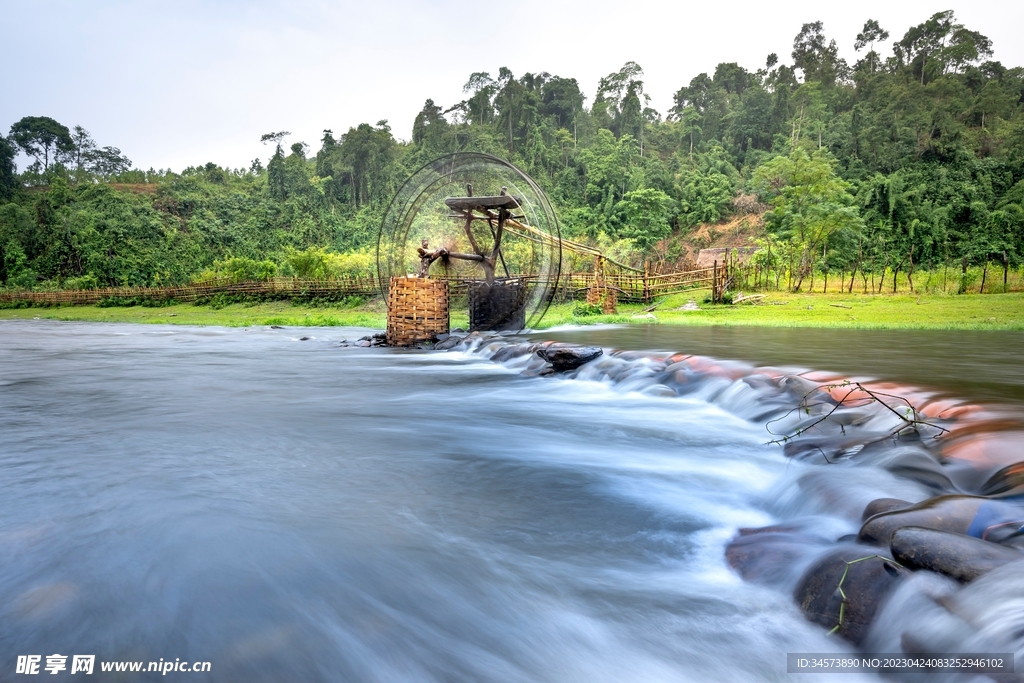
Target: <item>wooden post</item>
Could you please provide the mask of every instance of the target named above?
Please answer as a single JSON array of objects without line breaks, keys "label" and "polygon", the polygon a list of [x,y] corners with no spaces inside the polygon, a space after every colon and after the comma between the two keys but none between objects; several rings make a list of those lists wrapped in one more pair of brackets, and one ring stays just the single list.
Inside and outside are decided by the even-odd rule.
[{"label": "wooden post", "polygon": [[717,259],[713,262],[712,285],[712,304],[718,303],[718,263]]},{"label": "wooden post", "polygon": [[734,261],[735,255],[731,248],[726,248],[726,257],[724,265],[724,271],[722,281],[722,294],[724,297],[724,292],[730,273],[734,273]]}]

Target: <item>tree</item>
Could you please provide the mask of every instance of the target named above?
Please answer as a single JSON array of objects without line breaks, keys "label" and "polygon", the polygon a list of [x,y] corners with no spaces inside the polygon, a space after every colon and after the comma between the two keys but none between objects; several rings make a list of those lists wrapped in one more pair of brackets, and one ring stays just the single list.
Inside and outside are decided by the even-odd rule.
[{"label": "tree", "polygon": [[687,106],[680,110],[675,116],[679,124],[679,130],[681,135],[688,140],[688,153],[691,160],[694,152],[695,136],[699,137],[702,131],[700,124],[701,116],[695,107]]},{"label": "tree", "polygon": [[275,143],[275,151],[267,165],[268,179],[268,190],[271,198],[282,202],[287,196],[286,174],[284,161],[285,159],[281,144],[282,140],[291,133],[287,131],[265,133],[260,137],[261,144]]},{"label": "tree", "polygon": [[993,54],[991,40],[978,32],[970,31],[957,22],[952,9],[934,14],[925,22],[909,29],[902,39],[893,46],[898,62],[910,66],[922,85],[928,80],[949,72],[958,73],[967,66]]},{"label": "tree", "polygon": [[843,229],[859,229],[862,223],[849,190],[849,185],[836,174],[833,159],[822,149],[811,155],[798,147],[788,156],[777,157],[759,167],[754,175],[754,182],[763,197],[768,198],[773,209],[768,216],[768,229],[777,236],[790,242],[800,260],[795,266],[797,279],[793,290],[799,290],[805,277],[812,272],[816,256],[833,233]]},{"label": "tree", "polygon": [[389,169],[394,157],[396,143],[387,122],[382,120],[375,127],[365,123],[350,129],[342,138],[338,150],[338,164],[346,169],[353,203],[358,206],[385,201],[390,189],[389,178]]},{"label": "tree", "polygon": [[736,63],[721,63],[716,66],[715,72],[712,80],[714,84],[721,87],[730,95],[742,96],[745,89],[750,86],[752,79],[752,75]]},{"label": "tree", "polygon": [[89,153],[96,149],[96,144],[89,133],[81,126],[76,125],[73,130],[71,137],[74,147],[71,160],[75,166],[75,170],[80,172],[84,169]]},{"label": "tree", "polygon": [[864,25],[861,32],[857,35],[855,43],[855,50],[859,51],[866,46],[870,46],[870,51],[873,52],[875,43],[889,39],[889,33],[880,26],[876,19],[868,19]]},{"label": "tree", "polygon": [[15,159],[17,151],[14,145],[4,137],[0,135],[0,202],[10,201],[14,197],[20,186],[16,173]]},{"label": "tree", "polygon": [[[628,133],[639,139],[637,127],[641,123],[642,101],[645,105],[651,99],[643,90],[643,70],[636,62],[630,61],[625,63],[620,70],[600,79],[591,114],[598,118],[599,124],[615,132],[617,136]],[[626,131],[624,124],[635,129]]]},{"label": "tree", "polygon": [[268,182],[268,190],[271,198],[282,202],[287,196],[287,190],[286,175],[283,151],[280,144],[277,144],[273,155],[267,164]]},{"label": "tree", "polygon": [[715,223],[721,220],[726,214],[734,193],[734,187],[728,176],[715,170],[702,170],[698,168],[690,168],[682,172],[679,177],[680,215],[680,225],[691,226],[701,223]]},{"label": "tree", "polygon": [[413,124],[412,139],[414,144],[419,145],[428,144],[431,148],[436,149],[441,137],[447,128],[448,123],[444,117],[441,107],[437,106],[432,99],[427,99],[422,109],[416,116]]},{"label": "tree", "polygon": [[[494,109],[492,100],[497,90],[497,84],[488,72],[474,72],[463,86],[463,93],[471,93],[471,97],[463,103],[467,118],[471,124],[483,126],[487,122],[494,119]],[[424,111],[428,108],[425,104]]]},{"label": "tree", "polygon": [[100,149],[93,149],[86,152],[84,156],[87,170],[102,178],[110,178],[131,169],[132,163],[117,147],[106,146]]},{"label": "tree", "polygon": [[544,115],[554,117],[557,127],[572,130],[575,138],[575,134],[577,119],[583,111],[584,97],[576,79],[554,76],[543,83],[541,100]]},{"label": "tree", "polygon": [[761,85],[754,85],[744,91],[739,103],[735,106],[727,130],[736,148],[744,152],[750,147],[767,151],[771,149],[774,134],[778,132],[773,115],[773,104],[772,97]]},{"label": "tree", "polygon": [[310,169],[306,159],[307,144],[303,142],[297,142],[290,145],[291,154],[286,157],[285,162],[287,195],[292,196],[303,194],[309,191],[311,187],[310,176]]},{"label": "tree", "polygon": [[974,112],[980,115],[980,126],[983,130],[986,126],[986,117],[996,116],[1004,119],[1010,117],[1015,107],[1014,95],[1007,93],[997,80],[992,79],[986,82],[978,94],[975,101]]},{"label": "tree", "polygon": [[648,254],[658,241],[668,236],[670,232],[670,219],[672,200],[668,195],[660,190],[649,188],[644,188],[627,192],[617,206],[624,217],[624,225],[620,232],[621,236],[632,239],[641,253]]},{"label": "tree", "polygon": [[324,129],[321,141],[321,148],[316,157],[316,175],[322,178],[333,177],[333,168],[331,164],[332,153],[337,144],[333,135],[333,131],[329,129]]},{"label": "tree", "polygon": [[643,108],[640,101],[640,94],[643,94],[637,89],[642,88],[642,83],[631,83],[622,102],[616,122],[616,127],[620,134],[629,134],[640,141],[640,152],[643,156]]},{"label": "tree", "polygon": [[540,91],[546,78],[546,74],[533,75],[527,72],[518,81],[507,67],[500,67],[496,85],[498,89],[494,99],[494,103],[498,113],[495,130],[507,139],[507,152],[511,155],[518,153],[525,157],[531,156],[529,148],[535,141],[535,131],[539,109],[539,101]]},{"label": "tree", "polygon": [[690,80],[690,84],[679,89],[674,96],[674,105],[670,112],[673,116],[678,117],[684,109],[691,108],[702,116],[712,105],[714,97],[713,92],[715,85],[707,73],[702,73]]},{"label": "tree", "polygon": [[273,142],[279,146],[283,139],[291,134],[289,131],[281,131],[279,132],[272,132],[264,134],[261,136],[260,140],[262,144],[266,144],[268,142]]},{"label": "tree", "polygon": [[795,66],[803,71],[805,82],[812,80],[830,87],[837,79],[846,75],[847,67],[846,62],[838,57],[838,48],[834,40],[826,41],[821,20],[805,24],[794,39],[792,55]]},{"label": "tree", "polygon": [[864,25],[861,32],[857,35],[854,47],[858,52],[865,47],[870,47],[865,59],[868,63],[869,71],[873,73],[877,67],[878,56],[874,48],[875,43],[889,39],[889,32],[883,29],[879,24],[877,20],[869,19]]},{"label": "tree", "polygon": [[56,163],[62,161],[74,151],[74,142],[67,127],[48,117],[36,117],[30,116],[23,118],[11,126],[10,139],[26,154],[35,158],[44,173],[49,169],[52,161]]},{"label": "tree", "polygon": [[591,208],[589,226],[593,234],[602,231],[610,233],[615,231],[617,201],[623,198],[624,194],[635,187],[629,187],[630,175],[638,153],[637,146],[634,139],[629,134],[617,140],[609,129],[599,129],[596,134],[594,142],[587,148],[580,151],[578,158],[585,174],[585,184],[583,190],[583,201]]}]

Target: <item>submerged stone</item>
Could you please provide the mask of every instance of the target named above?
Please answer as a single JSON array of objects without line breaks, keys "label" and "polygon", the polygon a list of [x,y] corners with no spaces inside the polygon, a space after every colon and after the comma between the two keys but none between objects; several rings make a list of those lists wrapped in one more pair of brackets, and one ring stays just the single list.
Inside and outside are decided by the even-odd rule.
[{"label": "submerged stone", "polygon": [[961,534],[916,527],[904,527],[892,532],[891,549],[894,559],[909,568],[933,571],[944,574],[963,582],[968,582],[998,567],[1024,558],[1024,552]]},{"label": "submerged stone", "polygon": [[861,522],[864,522],[871,517],[877,514],[894,511],[908,507],[912,505],[909,501],[893,498],[880,498],[872,501],[866,506],[862,514]]},{"label": "submerged stone", "polygon": [[537,355],[552,365],[553,369],[558,372],[564,372],[573,370],[603,355],[603,350],[599,347],[583,346],[585,347],[561,346],[553,345],[536,351]]},{"label": "submerged stone", "polygon": [[919,482],[935,490],[948,491],[957,489],[942,466],[932,454],[911,436],[901,436],[901,444],[894,447],[891,443],[877,442],[867,445],[855,458],[864,464],[883,468],[900,477]]},{"label": "submerged stone", "polygon": [[538,348],[538,344],[523,343],[525,344],[510,344],[498,350],[490,359],[495,362],[504,362],[519,357],[533,353]]},{"label": "submerged stone", "polygon": [[990,477],[981,490],[982,495],[993,495],[1004,496],[1009,495],[1024,496],[1024,462],[1011,465],[1000,470]]},{"label": "submerged stone", "polygon": [[777,525],[761,528],[741,528],[726,547],[725,556],[730,565],[746,580],[756,583],[780,586],[791,582],[795,573],[806,563],[807,558],[819,553],[826,540],[810,534],[796,525]]},{"label": "submerged stone", "polygon": [[876,555],[876,549],[859,546],[847,546],[832,551],[811,565],[801,579],[793,595],[806,618],[830,631],[834,628],[836,633],[857,646],[864,641],[874,616],[900,578],[910,573],[897,565],[889,558]]},{"label": "submerged stone", "polygon": [[889,544],[893,532],[899,528],[913,526],[971,536],[988,540],[997,540],[992,535],[1006,530],[1014,531],[1024,525],[1024,506],[1005,500],[993,500],[981,497],[961,495],[942,495],[906,508],[877,514],[866,521],[860,530],[859,541],[885,546]]},{"label": "submerged stone", "polygon": [[968,531],[979,509],[986,499],[974,496],[958,495],[942,495],[905,508],[877,514],[869,518],[862,526],[858,536],[861,542],[888,547],[893,532],[900,527],[913,526],[963,534]]},{"label": "submerged stone", "polygon": [[449,350],[455,347],[462,342],[462,338],[452,335],[432,346],[434,350]]}]

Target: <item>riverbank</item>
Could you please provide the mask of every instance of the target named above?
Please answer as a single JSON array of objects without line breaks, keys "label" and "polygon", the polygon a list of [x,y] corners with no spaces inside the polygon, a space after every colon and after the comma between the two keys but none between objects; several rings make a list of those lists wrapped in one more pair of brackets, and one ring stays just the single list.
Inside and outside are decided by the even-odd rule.
[{"label": "riverbank", "polygon": [[78,306],[38,307],[15,309],[0,309],[0,319],[43,319],[98,322],[115,322],[237,327],[270,325],[324,327],[348,326],[378,328],[385,328],[386,314],[383,302],[378,299],[359,306],[292,304],[288,301],[275,301],[259,303],[243,303],[220,306],[196,305],[188,303],[154,307],[140,306],[120,307]]},{"label": "riverbank", "polygon": [[[928,295],[798,294],[772,291],[754,302],[729,305],[712,305],[701,303],[707,292],[695,292],[667,297],[653,308],[638,304],[620,305],[618,315],[579,315],[581,307],[574,303],[552,305],[541,325],[541,329],[565,325],[614,324],[662,324],[707,326],[718,325],[874,329],[931,329],[1024,330],[1024,293],[951,295]],[[183,304],[161,307],[118,307],[72,306],[42,308],[0,309],[0,319],[42,319],[196,325],[239,326],[266,325],[301,326],[357,326],[383,329],[386,313],[380,298],[356,306],[307,305],[280,301],[251,304],[234,304],[218,307]],[[466,314],[452,313],[452,327],[466,327]],[[691,301],[695,302],[697,310],[680,310]]]}]

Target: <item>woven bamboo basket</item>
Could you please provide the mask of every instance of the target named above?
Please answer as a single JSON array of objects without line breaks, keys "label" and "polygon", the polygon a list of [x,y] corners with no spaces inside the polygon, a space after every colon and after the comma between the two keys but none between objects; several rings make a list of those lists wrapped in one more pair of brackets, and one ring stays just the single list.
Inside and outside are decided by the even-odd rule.
[{"label": "woven bamboo basket", "polygon": [[391,277],[388,294],[387,343],[392,346],[408,346],[434,339],[439,334],[449,333],[449,294],[447,281],[427,278],[403,277]]},{"label": "woven bamboo basket", "polygon": [[496,280],[491,286],[482,281],[468,283],[468,294],[470,314],[470,330],[520,331],[525,327],[525,314],[528,291],[522,280],[513,279],[511,280]]}]

